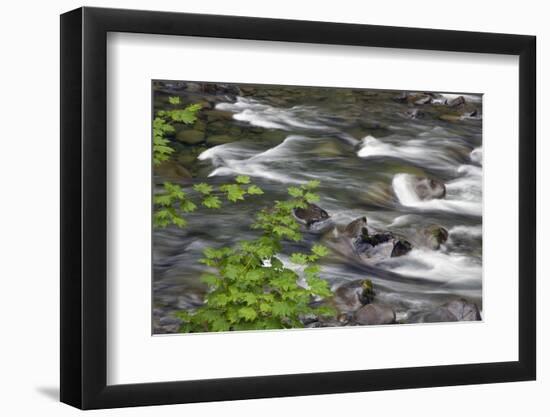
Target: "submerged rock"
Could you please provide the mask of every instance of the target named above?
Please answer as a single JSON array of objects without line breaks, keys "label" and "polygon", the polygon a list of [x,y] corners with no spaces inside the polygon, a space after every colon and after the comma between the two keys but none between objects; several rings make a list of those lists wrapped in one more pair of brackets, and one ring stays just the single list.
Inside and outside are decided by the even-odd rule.
[{"label": "submerged rock", "polygon": [[191,173],[184,167],[175,161],[169,160],[163,162],[159,165],[154,167],[154,174],[159,176],[165,179],[172,180],[180,180],[193,178],[192,177]]},{"label": "submerged rock", "polygon": [[315,223],[323,221],[329,219],[329,214],[324,210],[318,206],[314,204],[310,203],[307,208],[298,208],[294,210],[294,214],[296,218],[307,225],[308,227]]},{"label": "submerged rock", "polygon": [[446,188],[444,183],[440,181],[428,178],[422,177],[415,177],[413,184],[414,190],[418,197],[422,200],[441,199],[445,197],[446,193]]},{"label": "submerged rock", "polygon": [[205,133],[203,130],[189,129],[188,130],[184,130],[177,132],[176,137],[178,141],[188,145],[193,145],[201,143],[205,141]]},{"label": "submerged rock", "polygon": [[396,316],[394,311],[391,307],[384,304],[372,303],[364,306],[355,312],[353,319],[356,324],[365,325],[378,325],[391,324],[395,323]]},{"label": "submerged rock", "polygon": [[431,248],[435,250],[440,248],[441,244],[445,243],[448,239],[449,235],[448,231],[444,228],[437,225],[433,225],[423,230],[424,237],[425,237],[427,245]]},{"label": "submerged rock", "polygon": [[445,322],[468,321],[477,321],[481,320],[481,317],[479,309],[475,303],[468,302],[467,300],[460,298],[462,299],[453,300],[444,304],[429,312],[418,313],[411,316],[408,321],[410,323],[426,323]]},{"label": "submerged rock", "polygon": [[425,117],[425,113],[421,111],[418,109],[412,109],[405,112],[406,116],[412,119],[420,119]]}]

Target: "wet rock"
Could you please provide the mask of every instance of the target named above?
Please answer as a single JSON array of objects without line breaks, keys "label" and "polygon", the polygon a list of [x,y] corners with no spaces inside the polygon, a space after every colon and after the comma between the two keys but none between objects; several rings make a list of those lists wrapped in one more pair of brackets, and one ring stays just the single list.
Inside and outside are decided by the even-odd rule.
[{"label": "wet rock", "polygon": [[347,313],[356,311],[364,305],[373,301],[375,294],[373,286],[371,281],[367,279],[363,280],[358,280],[346,282],[338,287],[334,292],[334,294],[328,303],[341,313]]},{"label": "wet rock", "polygon": [[423,105],[431,103],[432,99],[432,97],[428,95],[424,96],[422,96],[414,102],[414,104],[419,105]]},{"label": "wet rock", "polygon": [[228,111],[218,110],[211,110],[207,112],[205,112],[207,121],[210,123],[212,122],[223,121],[227,121],[232,120],[233,116],[233,113]]},{"label": "wet rock", "polygon": [[193,178],[192,177],[191,173],[185,168],[177,162],[169,160],[163,162],[159,165],[154,167],[154,174],[169,180],[180,180]]},{"label": "wet rock", "polygon": [[446,193],[446,188],[444,183],[440,181],[428,178],[422,177],[415,177],[413,184],[415,192],[420,199],[422,200],[441,199],[445,197]]},{"label": "wet rock", "polygon": [[463,96],[459,96],[455,98],[448,101],[447,104],[450,107],[457,107],[461,105],[464,105],[466,102],[465,98]]},{"label": "wet rock", "polygon": [[402,256],[406,254],[412,250],[412,246],[411,243],[405,240],[400,239],[395,242],[390,256],[393,257],[397,257]]},{"label": "wet rock", "polygon": [[205,132],[201,130],[191,129],[186,130],[182,130],[176,134],[176,138],[178,141],[188,145],[195,145],[201,143],[205,141]]},{"label": "wet rock", "polygon": [[368,235],[368,232],[366,228],[367,224],[367,217],[362,217],[357,219],[356,219],[347,225],[344,230],[343,234],[347,237],[352,238],[356,238],[361,236],[364,234]]},{"label": "wet rock", "polygon": [[355,323],[361,325],[382,325],[395,323],[396,315],[392,308],[384,304],[372,303],[373,304],[368,304],[362,307],[356,311],[353,318]]},{"label": "wet rock", "polygon": [[304,223],[308,226],[311,226],[312,224],[326,220],[330,217],[328,213],[324,210],[318,206],[314,204],[309,204],[307,208],[298,208],[294,210],[294,214],[296,218],[300,221]]},{"label": "wet rock", "polygon": [[408,117],[412,119],[420,119],[425,117],[425,113],[423,112],[418,109],[410,109],[404,114]]},{"label": "wet rock", "polygon": [[427,312],[413,314],[408,320],[409,323],[428,323],[445,322],[468,321],[477,321],[481,320],[481,317],[479,309],[475,303],[471,303],[464,299],[457,299],[444,304],[431,311]]},{"label": "wet rock", "polygon": [[450,312],[460,321],[477,321],[481,320],[481,317],[479,309],[475,303],[471,303],[464,299],[459,299],[448,302],[441,307],[446,309]]},{"label": "wet rock", "polygon": [[435,250],[440,248],[441,244],[445,243],[448,239],[449,235],[448,231],[444,228],[437,225],[433,225],[423,230],[423,233],[425,237],[427,245],[431,248]]}]

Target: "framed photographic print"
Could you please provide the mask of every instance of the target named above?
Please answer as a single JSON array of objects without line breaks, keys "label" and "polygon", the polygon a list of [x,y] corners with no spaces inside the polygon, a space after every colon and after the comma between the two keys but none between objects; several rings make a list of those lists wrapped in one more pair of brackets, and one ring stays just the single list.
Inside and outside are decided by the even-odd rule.
[{"label": "framed photographic print", "polygon": [[85,409],[516,381],[536,379],[535,259],[535,38],[530,36],[112,9],[82,8],[61,15],[61,239],[61,401]]}]

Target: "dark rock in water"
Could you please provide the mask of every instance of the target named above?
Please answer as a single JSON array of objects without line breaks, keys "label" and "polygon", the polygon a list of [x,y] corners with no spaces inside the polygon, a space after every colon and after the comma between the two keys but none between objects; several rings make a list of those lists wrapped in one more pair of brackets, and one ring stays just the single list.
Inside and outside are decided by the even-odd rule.
[{"label": "dark rock in water", "polygon": [[328,213],[317,205],[310,203],[307,208],[298,208],[294,210],[294,214],[300,221],[304,222],[307,226],[311,226],[312,224],[326,220],[330,217]]},{"label": "dark rock in water", "polygon": [[397,240],[394,244],[394,245],[393,249],[391,253],[391,257],[396,257],[404,255],[411,251],[412,247],[411,243],[405,240]]},{"label": "dark rock in water", "polygon": [[353,238],[359,237],[365,234],[368,235],[368,232],[366,228],[367,224],[367,217],[362,217],[357,219],[356,219],[347,225],[344,230],[344,235],[348,237]]},{"label": "dark rock in water", "polygon": [[455,98],[448,101],[447,104],[450,107],[457,107],[466,103],[465,99],[463,96],[459,96]]},{"label": "dark rock in water", "polygon": [[445,243],[447,240],[449,235],[447,230],[440,226],[436,225],[432,225],[424,230],[423,232],[426,238],[427,243],[430,248],[435,249],[439,249],[441,244]]},{"label": "dark rock in water", "polygon": [[193,178],[192,177],[191,173],[185,168],[177,162],[169,160],[163,162],[159,165],[154,167],[154,174],[159,176],[165,179],[172,180],[180,180]]},{"label": "dark rock in water", "polygon": [[215,146],[228,143],[233,142],[237,139],[229,135],[208,135],[206,139],[206,143],[211,146]]},{"label": "dark rock in water", "polygon": [[475,303],[471,303],[463,299],[457,299],[444,304],[429,312],[415,314],[408,319],[408,323],[428,323],[445,322],[468,321],[477,321],[481,320],[481,317],[479,309]]},{"label": "dark rock in water", "polygon": [[372,303],[374,304],[368,304],[356,311],[353,318],[356,323],[362,325],[379,325],[390,324],[395,323],[396,315],[392,308],[386,305],[382,304]]},{"label": "dark rock in water", "polygon": [[424,118],[425,115],[424,112],[423,112],[418,109],[412,109],[406,112],[406,116],[407,116],[412,119],[417,119]]},{"label": "dark rock in water", "polygon": [[444,183],[440,181],[428,178],[416,177],[414,184],[414,188],[416,193],[421,200],[440,199],[444,198],[446,194],[446,188]]},{"label": "dark rock in water", "polygon": [[428,95],[424,96],[423,96],[415,101],[414,104],[421,105],[428,104],[432,101],[432,97]]},{"label": "dark rock in water", "polygon": [[341,313],[347,313],[355,311],[362,307],[364,305],[370,303],[374,300],[375,294],[372,282],[367,279],[363,280],[359,280],[347,282],[338,287],[334,292],[334,294],[329,303]]}]

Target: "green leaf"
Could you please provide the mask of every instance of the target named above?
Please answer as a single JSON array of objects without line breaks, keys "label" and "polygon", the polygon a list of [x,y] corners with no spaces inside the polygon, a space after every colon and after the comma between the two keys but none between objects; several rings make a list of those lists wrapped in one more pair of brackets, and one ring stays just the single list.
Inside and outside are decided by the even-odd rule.
[{"label": "green leaf", "polygon": [[263,190],[259,187],[255,185],[250,185],[247,190],[248,194],[253,195],[260,195],[264,194]]},{"label": "green leaf", "polygon": [[239,200],[244,200],[244,196],[246,192],[237,184],[232,184],[228,185],[225,185],[219,188],[226,193],[226,196],[228,200],[232,202],[236,202]]},{"label": "green leaf", "polygon": [[246,321],[250,321],[254,320],[257,316],[256,312],[253,308],[249,307],[243,307],[238,310],[238,316],[246,320]]},{"label": "green leaf", "polygon": [[284,317],[290,315],[292,312],[292,306],[289,304],[285,302],[275,302],[272,307],[272,311],[274,316],[280,317]]},{"label": "green leaf", "polygon": [[209,274],[203,274],[201,277],[201,281],[210,286],[217,286],[220,280],[218,276],[217,275]]},{"label": "green leaf", "polygon": [[213,191],[213,187],[211,185],[204,183],[200,183],[193,186],[194,190],[204,195],[208,195]]},{"label": "green leaf", "polygon": [[320,199],[318,195],[310,192],[307,192],[304,196],[305,200],[309,203],[314,203],[319,201]]},{"label": "green leaf", "polygon": [[215,209],[220,208],[221,206],[221,200],[216,196],[208,196],[202,201],[202,205],[203,205],[208,208]]},{"label": "green leaf", "polygon": [[250,177],[248,176],[240,175],[235,178],[237,179],[235,179],[238,184],[249,184],[250,182]]},{"label": "green leaf", "polygon": [[172,97],[169,97],[168,99],[170,104],[175,105],[180,104],[180,97],[176,96]]},{"label": "green leaf", "polygon": [[329,253],[327,248],[325,246],[318,244],[317,244],[312,247],[312,253],[319,257],[323,257],[327,255]]},{"label": "green leaf", "polygon": [[290,258],[291,262],[298,264],[306,264],[308,261],[308,257],[306,254],[300,253],[293,253]]},{"label": "green leaf", "polygon": [[320,181],[316,180],[311,180],[313,181],[309,181],[304,187],[310,190],[312,190],[318,188],[320,184]]},{"label": "green leaf", "polygon": [[289,195],[296,198],[304,196],[303,195],[303,190],[297,187],[289,187],[288,190]]}]

